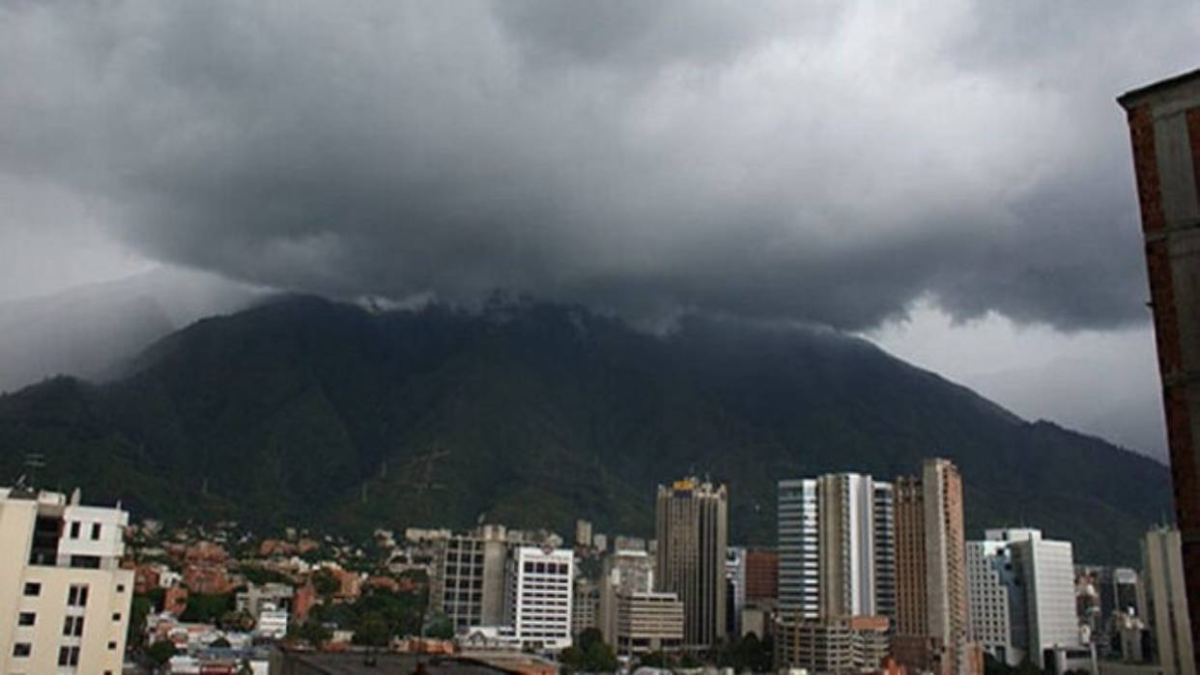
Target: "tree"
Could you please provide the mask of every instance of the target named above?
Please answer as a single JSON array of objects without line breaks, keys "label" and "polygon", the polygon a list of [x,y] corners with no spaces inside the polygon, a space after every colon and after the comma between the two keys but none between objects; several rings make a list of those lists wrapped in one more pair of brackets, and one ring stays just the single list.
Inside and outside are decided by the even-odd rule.
[{"label": "tree", "polygon": [[601,642],[595,642],[586,649],[585,660],[589,672],[594,672],[611,673],[616,671],[619,666],[617,659],[611,647]]},{"label": "tree", "polygon": [[127,634],[127,643],[130,648],[138,648],[143,646],[145,638],[144,631],[146,624],[146,620],[152,609],[152,604],[150,598],[144,595],[135,594],[132,599]]},{"label": "tree", "polygon": [[383,615],[377,612],[371,612],[363,616],[356,627],[353,640],[355,644],[374,646],[386,646],[391,636],[391,631],[386,620]]},{"label": "tree", "polygon": [[292,626],[289,631],[292,636],[296,638],[304,641],[315,647],[317,647],[332,637],[332,633],[318,621],[310,620],[304,623]]},{"label": "tree", "polygon": [[187,606],[180,619],[187,622],[208,623],[217,623],[226,613],[234,608],[234,596],[230,594],[196,594],[189,594]]},{"label": "tree", "polygon": [[431,638],[438,639],[450,639],[454,637],[454,624],[444,612],[431,612],[425,623],[425,635]]},{"label": "tree", "polygon": [[337,577],[329,569],[321,569],[312,575],[312,582],[316,590],[322,597],[327,598],[340,590],[341,584]]},{"label": "tree", "polygon": [[614,672],[618,669],[619,664],[611,647],[604,643],[601,632],[596,629],[587,629],[578,636],[571,647],[564,650],[560,655],[560,659],[566,669],[571,672],[586,672],[591,673]]},{"label": "tree", "polygon": [[166,664],[176,653],[175,646],[169,640],[161,640],[151,645],[146,653],[150,659],[160,666]]}]

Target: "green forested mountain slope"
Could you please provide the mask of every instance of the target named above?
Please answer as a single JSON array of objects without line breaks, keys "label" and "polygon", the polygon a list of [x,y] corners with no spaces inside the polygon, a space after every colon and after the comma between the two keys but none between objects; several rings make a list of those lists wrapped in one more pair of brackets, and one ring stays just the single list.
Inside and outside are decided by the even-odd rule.
[{"label": "green forested mountain slope", "polygon": [[303,523],[360,529],[417,524],[465,527],[482,518],[517,525],[545,525],[566,534],[576,516],[593,519],[601,531],[650,533],[654,486],[690,470],[729,482],[734,542],[773,542],[775,480],[837,470],[868,472],[883,478],[916,471],[923,456],[942,455],[956,460],[965,477],[969,536],[978,537],[982,527],[1024,523],[1076,542],[1080,560],[1134,561],[1139,533],[1171,510],[1166,468],[1146,458],[1048,423],[1023,421],[964,388],[895,359],[865,341],[823,331],[755,327],[733,322],[691,319],[665,338],[647,335],[580,308],[530,302],[496,304],[474,315],[441,308],[379,314],[314,298],[295,296],[227,317],[204,320],[152,346],[124,379],[103,386],[58,378],[0,399],[0,482],[16,479],[27,451],[45,452],[50,464],[37,480],[48,487],[81,485],[89,500],[120,500],[139,514],[166,517],[231,517],[262,526]]}]

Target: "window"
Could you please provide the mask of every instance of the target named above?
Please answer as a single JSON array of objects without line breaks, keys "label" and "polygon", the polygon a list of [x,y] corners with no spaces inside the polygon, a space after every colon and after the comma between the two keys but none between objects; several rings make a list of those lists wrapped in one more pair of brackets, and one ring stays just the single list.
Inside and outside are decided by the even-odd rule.
[{"label": "window", "polygon": [[20,612],[18,619],[18,626],[35,626],[36,615],[32,612]]},{"label": "window", "polygon": [[70,523],[70,535],[69,535],[71,539],[77,539],[80,537],[80,533],[81,523],[78,521],[74,521]]},{"label": "window", "polygon": [[85,585],[72,585],[69,589],[67,604],[73,607],[86,607],[88,595],[88,587]]},{"label": "window", "polygon": [[116,650],[117,648],[117,642],[113,641],[109,641],[111,642],[108,642],[108,649],[111,650]]},{"label": "window", "polygon": [[78,665],[80,649],[78,646],[64,646],[60,648],[58,663],[59,667],[73,667]]},{"label": "window", "polygon": [[113,613],[112,618],[113,621],[120,621],[122,617],[121,613]]},{"label": "window", "polygon": [[125,586],[122,584],[118,584],[116,589],[117,593],[123,593],[125,590]]},{"label": "window", "polygon": [[91,531],[91,540],[99,540],[100,538],[102,526],[100,523],[93,523]]},{"label": "window", "polygon": [[15,643],[13,649],[13,658],[26,658],[31,656],[32,649],[30,643]]},{"label": "window", "polygon": [[37,582],[27,582],[24,586],[24,595],[26,596],[35,597],[40,595],[41,588],[41,584]]},{"label": "window", "polygon": [[64,622],[63,635],[69,637],[81,637],[83,632],[84,622],[84,617],[80,616],[66,616]]},{"label": "window", "polygon": [[101,560],[99,556],[89,555],[72,555],[69,560],[71,568],[100,569]]}]

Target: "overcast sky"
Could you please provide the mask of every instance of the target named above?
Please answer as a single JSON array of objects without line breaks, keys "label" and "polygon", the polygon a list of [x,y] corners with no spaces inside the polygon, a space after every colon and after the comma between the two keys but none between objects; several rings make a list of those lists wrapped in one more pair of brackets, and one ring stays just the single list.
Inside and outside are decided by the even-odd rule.
[{"label": "overcast sky", "polygon": [[1128,88],[1193,68],[1200,4],[1192,0],[1070,2],[961,0],[850,2],[353,2],[12,2],[0,3],[0,299],[33,295],[162,265],[198,268],[247,282],[344,296],[425,294],[460,302],[499,287],[585,303],[645,322],[687,311],[822,323],[873,337],[895,353],[969,384],[1028,417],[1052,417],[1158,454],[1163,449],[1127,130],[1114,97]]}]

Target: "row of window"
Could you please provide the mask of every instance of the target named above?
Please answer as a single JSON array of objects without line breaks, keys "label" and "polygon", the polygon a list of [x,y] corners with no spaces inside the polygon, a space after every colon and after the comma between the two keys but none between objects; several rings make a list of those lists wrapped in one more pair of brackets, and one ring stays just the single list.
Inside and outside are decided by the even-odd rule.
[{"label": "row of window", "polygon": [[565,575],[569,574],[569,565],[566,563],[558,563],[530,562],[528,561],[524,563],[524,573],[530,573],[553,574]]},{"label": "row of window", "polygon": [[[81,637],[83,630],[84,616],[65,616],[63,635],[68,636]],[[36,614],[33,612],[20,612],[18,616],[18,627],[33,627],[36,623]],[[112,613],[112,621],[119,622],[122,618],[122,614],[118,612]]]},{"label": "row of window", "polygon": [[[58,662],[59,667],[74,667],[78,666],[81,648],[78,646],[71,646],[65,645],[60,647]],[[32,656],[32,644],[27,642],[18,642],[14,644],[12,655],[15,658],[28,658]],[[117,642],[111,640],[106,647],[111,651],[117,650]]]},{"label": "row of window", "polygon": [[[81,539],[81,531],[82,521],[71,521],[69,529],[69,539]],[[91,540],[98,541],[101,537],[102,527],[101,523],[92,523],[90,534]]]},{"label": "row of window", "polygon": [[[71,585],[69,588],[67,604],[74,607],[85,607],[87,602],[88,594],[88,589],[87,585]],[[28,597],[39,597],[41,594],[42,583],[38,582],[26,582],[24,585],[23,594]],[[116,593],[124,593],[126,587],[122,584],[118,584],[116,588]]]}]

